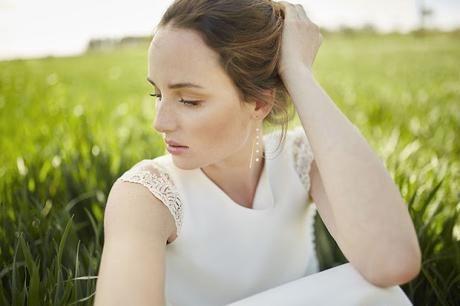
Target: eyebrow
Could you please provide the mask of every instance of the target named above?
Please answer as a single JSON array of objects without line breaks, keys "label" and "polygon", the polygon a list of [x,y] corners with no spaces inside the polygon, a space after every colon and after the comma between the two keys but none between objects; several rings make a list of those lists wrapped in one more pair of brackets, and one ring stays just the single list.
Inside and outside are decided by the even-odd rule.
[{"label": "eyebrow", "polygon": [[[170,84],[168,86],[169,89],[190,88],[193,88],[206,89],[202,86],[189,82],[180,82],[182,83]],[[153,81],[147,77],[147,81],[153,85],[157,87],[155,83]]]}]

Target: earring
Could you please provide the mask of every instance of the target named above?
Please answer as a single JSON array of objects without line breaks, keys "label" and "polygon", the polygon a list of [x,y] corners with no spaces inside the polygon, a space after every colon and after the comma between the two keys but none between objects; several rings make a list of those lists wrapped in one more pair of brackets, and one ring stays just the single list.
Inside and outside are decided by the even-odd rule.
[{"label": "earring", "polygon": [[[260,161],[261,157],[259,156],[260,148],[260,143],[262,140],[260,130],[259,128],[256,128],[256,139],[255,137],[256,154],[255,161],[258,162]],[[252,165],[254,153],[254,141],[253,144],[251,153],[251,157],[250,161],[249,168],[252,168]]]}]

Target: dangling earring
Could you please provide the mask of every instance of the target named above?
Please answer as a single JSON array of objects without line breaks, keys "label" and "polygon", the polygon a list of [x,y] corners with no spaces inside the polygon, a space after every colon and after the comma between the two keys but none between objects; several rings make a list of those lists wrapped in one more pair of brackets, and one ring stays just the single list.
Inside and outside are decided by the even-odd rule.
[{"label": "dangling earring", "polygon": [[[255,161],[258,162],[260,161],[261,157],[259,156],[260,148],[260,143],[262,140],[260,130],[257,126],[256,131],[255,145],[256,147],[256,154]],[[249,168],[252,168],[253,157],[254,153],[254,141],[253,144],[251,153],[251,157],[250,161]]]}]

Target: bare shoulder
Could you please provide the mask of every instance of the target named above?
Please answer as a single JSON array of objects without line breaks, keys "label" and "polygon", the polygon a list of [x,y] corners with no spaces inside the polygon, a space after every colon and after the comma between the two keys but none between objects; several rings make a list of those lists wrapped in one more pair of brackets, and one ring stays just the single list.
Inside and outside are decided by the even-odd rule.
[{"label": "bare shoulder", "polygon": [[105,237],[109,238],[121,235],[136,235],[140,237],[148,237],[156,239],[164,239],[166,241],[175,231],[175,222],[170,212],[160,199],[151,193],[145,186],[125,181],[117,180],[113,185],[110,191],[105,209],[104,218],[104,225]]},{"label": "bare shoulder", "polygon": [[142,185],[124,181],[118,180],[113,184],[109,194],[104,215],[104,243],[98,276],[95,302],[96,306],[111,305],[164,305],[165,257],[167,240],[174,228],[174,222],[168,209],[159,199],[154,196]]}]

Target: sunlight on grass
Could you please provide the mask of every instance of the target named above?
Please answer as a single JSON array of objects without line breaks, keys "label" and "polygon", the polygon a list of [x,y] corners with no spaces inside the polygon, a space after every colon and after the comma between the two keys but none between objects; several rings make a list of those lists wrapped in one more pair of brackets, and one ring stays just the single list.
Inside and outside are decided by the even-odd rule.
[{"label": "sunlight on grass", "polygon": [[[152,90],[145,80],[147,68],[147,45],[139,48],[126,48],[107,53],[93,52],[77,57],[0,62],[0,126],[2,133],[0,163],[0,268],[0,305],[18,305],[27,300],[28,304],[92,305],[103,240],[103,214],[107,195],[115,179],[139,160],[157,157],[165,152],[161,137],[150,127],[154,117],[154,99],[147,94]],[[418,277],[402,287],[415,305],[453,305],[460,300],[460,159],[460,143],[457,139],[460,123],[460,43],[459,38],[438,34],[422,38],[395,35],[381,36],[348,36],[332,34],[325,38],[314,67],[315,76],[342,111],[364,135],[384,163],[401,192],[415,225],[423,254],[423,267]],[[317,215],[316,222],[316,238],[321,270],[344,262],[343,256]],[[297,115],[292,124],[300,124]]]}]

